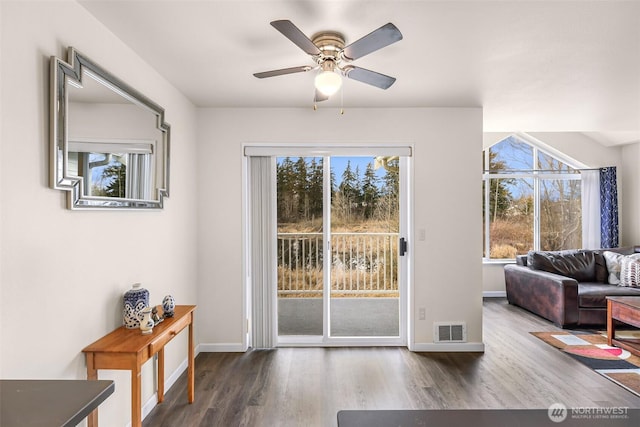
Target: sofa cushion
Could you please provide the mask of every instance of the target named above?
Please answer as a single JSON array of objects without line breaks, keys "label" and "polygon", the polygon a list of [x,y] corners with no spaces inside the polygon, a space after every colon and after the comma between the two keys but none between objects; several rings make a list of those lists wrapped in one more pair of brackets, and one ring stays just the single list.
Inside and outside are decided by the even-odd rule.
[{"label": "sofa cushion", "polygon": [[640,263],[637,259],[633,259],[630,257],[625,257],[621,260],[621,264],[620,281],[619,286],[624,287],[633,287],[635,288],[640,287]]},{"label": "sofa cushion", "polygon": [[640,288],[622,287],[613,285],[598,283],[578,283],[578,306],[581,308],[599,308],[606,309],[607,305],[606,298],[608,296],[640,296]]},{"label": "sofa cushion", "polygon": [[580,282],[597,282],[596,273],[596,255],[594,251],[586,250],[568,250],[566,251],[532,251],[528,253],[527,265],[531,268],[561,275],[572,278]]},{"label": "sofa cushion", "polygon": [[609,275],[605,258],[600,251],[594,251],[595,261],[596,265],[595,266],[595,274],[596,282],[604,283],[608,283],[608,277]]},{"label": "sofa cushion", "polygon": [[623,254],[611,251],[604,251],[602,254],[606,262],[608,273],[608,283],[616,285],[620,283],[621,263],[624,258],[629,258],[639,260],[640,258],[640,254],[625,255]]}]

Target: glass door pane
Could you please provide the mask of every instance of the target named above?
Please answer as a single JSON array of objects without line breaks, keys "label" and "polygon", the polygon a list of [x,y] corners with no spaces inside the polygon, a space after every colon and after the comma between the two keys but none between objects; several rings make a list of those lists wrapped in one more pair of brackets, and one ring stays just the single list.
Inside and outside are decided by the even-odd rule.
[{"label": "glass door pane", "polygon": [[399,200],[399,158],[350,157],[331,157],[332,190],[331,207],[331,257],[329,313],[329,337],[399,337],[400,312],[398,278]]},{"label": "glass door pane", "polygon": [[278,335],[316,335],[323,336],[323,247],[323,159],[319,157],[285,157],[277,159],[277,278],[278,300]]}]

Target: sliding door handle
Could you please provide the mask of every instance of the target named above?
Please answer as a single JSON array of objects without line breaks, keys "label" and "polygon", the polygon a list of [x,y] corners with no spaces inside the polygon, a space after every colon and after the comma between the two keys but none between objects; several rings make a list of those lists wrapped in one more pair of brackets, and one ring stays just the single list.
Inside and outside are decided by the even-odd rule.
[{"label": "sliding door handle", "polygon": [[407,242],[405,238],[403,236],[399,241],[399,254],[400,256],[404,256],[406,253],[408,249]]}]

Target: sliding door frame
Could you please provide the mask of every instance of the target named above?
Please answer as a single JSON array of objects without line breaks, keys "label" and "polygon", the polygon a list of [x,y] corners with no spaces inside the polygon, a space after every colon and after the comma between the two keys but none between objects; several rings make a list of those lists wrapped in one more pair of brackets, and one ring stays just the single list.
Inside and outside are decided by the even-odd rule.
[{"label": "sliding door frame", "polygon": [[[392,146],[388,145],[351,146],[345,145],[310,146],[287,145],[252,145],[248,144],[243,146],[244,161],[243,212],[243,226],[244,307],[246,322],[245,330],[246,348],[253,347],[251,325],[256,323],[253,317],[255,311],[252,306],[251,239],[252,241],[250,203],[251,195],[249,161],[251,156],[266,156],[274,158],[273,164],[275,169],[275,157],[323,157],[324,179],[324,205],[331,205],[330,173],[326,173],[330,167],[330,157],[339,156],[400,156],[399,195],[400,214],[399,237],[404,237],[409,243],[409,249],[404,256],[398,256],[399,306],[399,337],[329,337],[330,294],[329,275],[324,276],[323,307],[323,336],[278,336],[277,327],[273,328],[275,335],[272,340],[277,347],[308,346],[408,346],[412,342],[411,323],[409,319],[412,303],[412,275],[413,253],[410,236],[413,236],[412,217],[413,208],[411,194],[411,158],[413,147],[409,145]],[[323,209],[323,240],[328,243],[331,234],[330,221],[330,209]],[[273,318],[268,320],[277,325],[277,310],[269,310]],[[324,256],[325,271],[329,271],[330,257]],[[275,200],[277,190],[274,186],[271,196]],[[276,234],[268,244],[275,246]],[[323,250],[331,250],[328,246]],[[275,170],[273,176],[275,181]]]}]

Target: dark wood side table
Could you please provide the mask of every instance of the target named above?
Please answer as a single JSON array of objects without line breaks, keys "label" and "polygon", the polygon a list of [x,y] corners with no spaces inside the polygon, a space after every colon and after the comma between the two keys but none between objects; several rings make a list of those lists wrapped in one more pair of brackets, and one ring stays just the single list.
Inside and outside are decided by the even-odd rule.
[{"label": "dark wood side table", "polygon": [[609,346],[616,346],[624,349],[633,354],[640,356],[640,340],[636,339],[628,339],[616,338],[615,333],[615,320],[636,327],[640,327],[640,296],[627,296],[625,297],[607,297],[607,337]]},{"label": "dark wood side table", "polygon": [[74,427],[90,414],[94,409],[113,393],[115,387],[113,381],[109,380],[94,381],[84,380],[0,380],[0,427],[40,427],[45,426],[58,427]]},{"label": "dark wood side table", "polygon": [[[128,329],[123,326],[117,329],[83,349],[86,356],[88,379],[97,379],[97,369],[104,369],[131,370],[131,427],[141,427],[142,423],[141,404],[141,366],[157,352],[158,356],[158,385],[157,400],[160,404],[164,398],[164,346],[180,332],[188,326],[188,382],[187,391],[189,404],[194,401],[194,356],[193,323],[195,305],[177,305],[175,309],[174,317],[168,318],[153,328],[153,333],[144,336],[139,329]],[[98,415],[96,409],[88,418],[88,427],[98,427]]]}]

